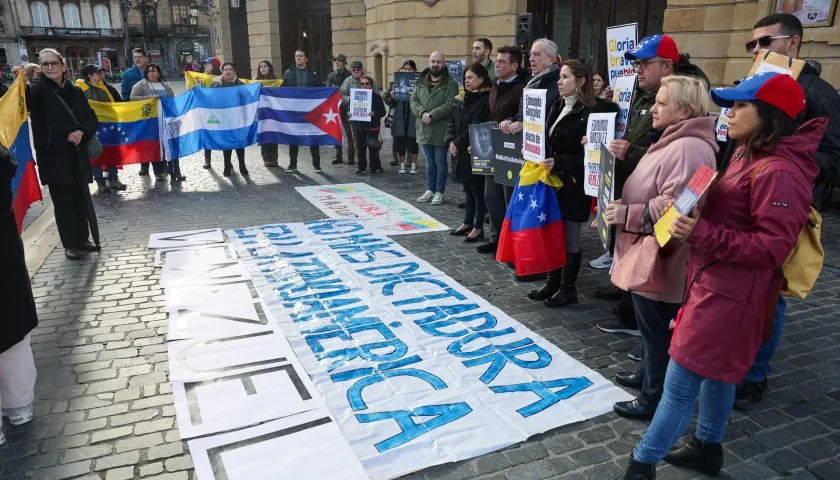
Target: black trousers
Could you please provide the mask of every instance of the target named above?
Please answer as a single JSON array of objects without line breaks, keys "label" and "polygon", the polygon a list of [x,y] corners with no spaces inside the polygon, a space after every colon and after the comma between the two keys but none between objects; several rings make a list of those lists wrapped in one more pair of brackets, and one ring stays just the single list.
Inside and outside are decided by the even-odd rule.
[{"label": "black trousers", "polygon": [[[232,156],[232,150],[223,150],[223,159],[225,168],[232,168],[231,158]],[[240,168],[243,168],[244,164],[244,160],[245,150],[244,148],[240,148],[235,150],[238,161]]]},{"label": "black trousers", "polygon": [[465,215],[463,225],[470,225],[477,229],[483,229],[484,222],[487,212],[487,207],[485,201],[485,179],[480,176],[473,176],[472,180],[463,183],[463,188],[465,195]]},{"label": "black trousers", "polygon": [[[297,168],[297,161],[300,147],[296,145],[290,145],[289,148],[290,163],[290,167]],[[312,157],[312,163],[314,168],[320,168],[320,151],[318,146],[309,146]]]},{"label": "black trousers", "polygon": [[498,243],[501,229],[505,216],[508,204],[514,188],[495,183],[493,175],[484,176],[484,196],[485,204],[491,220],[490,243]]},{"label": "black trousers", "polygon": [[639,398],[640,403],[655,409],[661,399],[664,387],[665,376],[670,358],[668,351],[671,343],[672,331],[669,327],[670,321],[675,319],[681,305],[651,300],[632,292],[632,299],[640,329],[643,352],[640,364],[640,370],[642,378],[642,389]]},{"label": "black trousers", "polygon": [[368,147],[367,142],[369,137],[374,138],[378,138],[379,132],[375,131],[360,130],[354,129],[354,135],[358,144],[356,145],[356,149],[358,156],[358,170],[365,170],[368,165],[368,153],[369,151],[370,171],[373,172],[380,170],[381,166],[380,151],[377,149]]},{"label": "black trousers", "polygon": [[[349,120],[349,107],[342,105],[340,107],[340,115],[344,133],[344,143],[347,147],[349,160],[354,160],[355,154],[355,149],[352,125]],[[337,157],[341,157],[342,146],[335,146]]]},{"label": "black trousers", "polygon": [[208,164],[212,163],[211,162],[212,156],[212,150],[205,149],[204,152],[205,163]]},{"label": "black trousers", "polygon": [[87,184],[57,185],[50,184],[48,188],[53,202],[55,219],[61,242],[65,249],[77,249],[89,239],[89,234],[87,214],[87,197],[89,193]]},{"label": "black trousers", "polygon": [[277,163],[279,154],[278,151],[278,144],[266,144],[260,146],[261,150],[261,155],[264,162],[269,163]]},{"label": "black trousers", "polygon": [[152,169],[154,174],[158,175],[166,172],[167,168],[166,161],[162,160],[157,162],[145,162],[141,163],[141,170],[149,171],[149,166],[151,163]]}]

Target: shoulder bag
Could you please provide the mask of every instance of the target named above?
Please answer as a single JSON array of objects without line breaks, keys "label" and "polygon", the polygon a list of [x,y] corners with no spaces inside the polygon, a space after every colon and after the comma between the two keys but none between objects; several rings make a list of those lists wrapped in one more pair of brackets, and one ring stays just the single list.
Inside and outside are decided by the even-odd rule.
[{"label": "shoulder bag", "polygon": [[[97,136],[94,133],[87,141],[87,154],[90,159],[97,159],[103,152],[103,148]],[[73,112],[62,98],[53,89],[49,89],[61,103],[64,107],[78,128],[80,124]]]}]

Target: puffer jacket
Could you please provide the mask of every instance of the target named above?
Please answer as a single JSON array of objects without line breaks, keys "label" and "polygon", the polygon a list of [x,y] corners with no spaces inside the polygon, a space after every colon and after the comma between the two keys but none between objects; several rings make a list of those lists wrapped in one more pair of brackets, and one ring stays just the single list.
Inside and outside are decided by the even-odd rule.
[{"label": "puffer jacket", "polygon": [[[457,107],[450,101],[459,94],[459,84],[451,77],[447,68],[443,68],[439,82],[432,90],[429,89],[431,72],[428,68],[421,73],[410,99],[411,110],[417,118],[417,143],[440,146],[445,144],[446,130],[450,119]],[[429,113],[431,117],[431,123],[427,125],[422,119],[424,113]]]}]

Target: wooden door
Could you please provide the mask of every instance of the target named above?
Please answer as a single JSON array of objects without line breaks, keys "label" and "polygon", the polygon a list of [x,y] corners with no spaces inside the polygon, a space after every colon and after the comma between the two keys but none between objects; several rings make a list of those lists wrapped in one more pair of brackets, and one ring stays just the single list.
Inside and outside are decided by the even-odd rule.
[{"label": "wooden door", "polygon": [[[328,75],[332,70],[332,55],[331,18],[329,1],[317,0],[294,0],[293,21],[294,48],[302,48],[308,53],[309,67],[316,71],[320,82],[325,83]],[[292,68],[294,64],[293,59],[294,52],[291,51],[291,60],[284,63],[287,68]]]}]

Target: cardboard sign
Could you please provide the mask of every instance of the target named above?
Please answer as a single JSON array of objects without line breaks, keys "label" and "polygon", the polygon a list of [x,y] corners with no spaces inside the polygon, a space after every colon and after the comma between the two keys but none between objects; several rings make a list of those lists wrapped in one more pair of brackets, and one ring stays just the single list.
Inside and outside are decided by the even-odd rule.
[{"label": "cardboard sign", "polygon": [[635,74],[635,70],[631,61],[624,58],[624,52],[636,48],[637,42],[638,23],[633,23],[624,25],[610,27],[606,28],[607,55],[609,74],[609,81],[610,85],[614,90],[618,88],[616,81],[622,76]]},{"label": "cardboard sign", "polygon": [[615,83],[613,101],[619,106],[620,110],[619,114],[616,120],[616,138],[621,139],[625,134],[627,129],[632,102],[637,76],[636,74],[623,76],[618,78]]},{"label": "cardboard sign", "polygon": [[419,77],[419,72],[396,72],[394,75],[394,81],[393,92],[397,101],[409,101],[412,93],[416,85],[417,80]]},{"label": "cardboard sign", "polygon": [[585,175],[584,190],[587,195],[597,197],[600,178],[601,145],[608,145],[611,141],[615,139],[615,125],[616,113],[595,113],[589,115],[586,135],[587,141],[584,158],[585,166]]},{"label": "cardboard sign", "polygon": [[498,122],[486,122],[488,123],[474,124],[469,125],[469,131],[471,150],[471,169],[474,174],[483,175],[492,175],[494,171],[493,167],[494,151],[492,137],[492,130],[498,127]]},{"label": "cardboard sign", "polygon": [[545,135],[546,131],[545,126],[547,113],[546,98],[547,91],[543,89],[525,89],[523,92],[523,128],[522,132],[524,151],[524,159],[528,161],[540,162],[546,158],[545,153],[546,146]]},{"label": "cardboard sign", "polygon": [[676,198],[671,206],[668,207],[654,226],[654,232],[657,240],[660,246],[664,247],[671,238],[669,231],[678,214],[689,215],[692,210],[717,176],[717,172],[705,166],[701,166],[694,174],[689,182],[686,186]]},{"label": "cardboard sign", "polygon": [[797,79],[805,65],[804,61],[772,52],[762,49],[755,58],[755,61],[750,71],[749,76],[765,72],[774,72],[787,74]]},{"label": "cardboard sign", "polygon": [[505,134],[498,129],[493,129],[492,134],[494,154],[494,182],[498,184],[514,187],[518,183],[519,173],[524,162],[522,151],[522,135],[516,134]]},{"label": "cardboard sign", "polygon": [[372,109],[372,98],[373,90],[350,88],[350,120],[357,121],[370,122],[371,120],[370,114]]},{"label": "cardboard sign", "polygon": [[614,201],[614,184],[615,158],[607,149],[606,145],[602,144],[600,158],[600,179],[598,189],[596,223],[600,239],[605,250],[609,250],[611,229],[606,219],[606,209],[610,202]]}]

